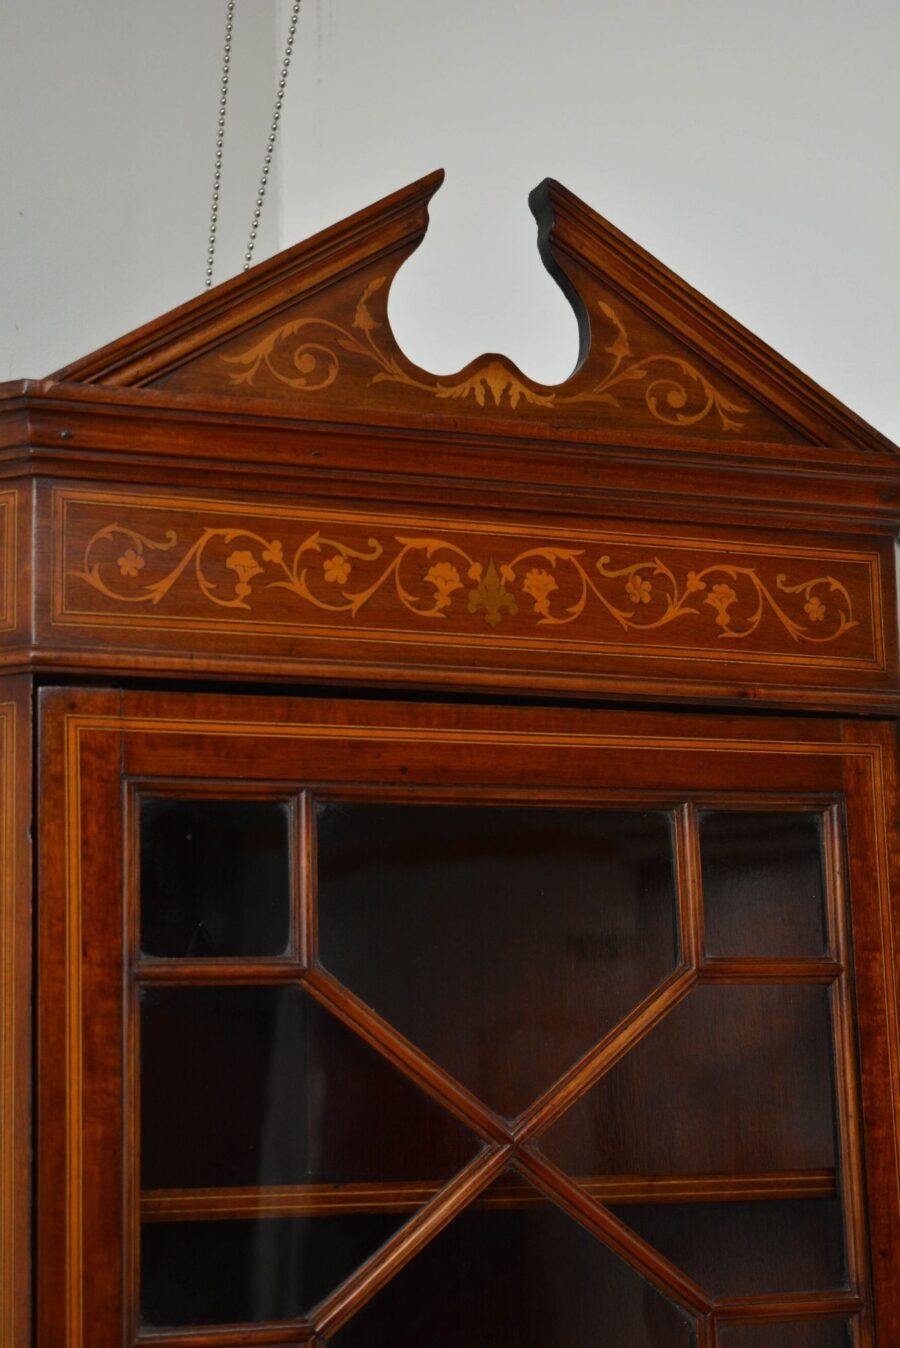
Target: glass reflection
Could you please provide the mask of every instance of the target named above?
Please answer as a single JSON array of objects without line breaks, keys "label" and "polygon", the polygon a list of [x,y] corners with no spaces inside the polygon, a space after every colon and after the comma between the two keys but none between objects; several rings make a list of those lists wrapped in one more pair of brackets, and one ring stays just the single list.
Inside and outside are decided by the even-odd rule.
[{"label": "glass reflection", "polygon": [[200,959],[218,957],[283,955],[289,948],[291,923],[290,806],[278,801],[155,798],[141,801],[140,830],[141,952],[152,957]]},{"label": "glass reflection", "polygon": [[824,954],[826,945],[821,815],[805,812],[720,812],[704,813],[699,822],[707,954],[736,957],[812,957]]},{"label": "glass reflection", "polygon": [[556,807],[319,803],[317,813],[320,956],[326,968],[483,1100],[508,1117],[521,1111],[661,982],[678,963],[678,936],[671,819],[665,812]]},{"label": "glass reflection", "polygon": [[483,1198],[462,1212],[331,1340],[337,1348],[512,1348],[581,1348],[606,1344],[632,1348],[692,1348],[692,1327],[680,1311],[599,1240],[523,1181],[507,1174],[489,1188]]},{"label": "glass reflection", "polygon": [[850,1325],[846,1321],[826,1320],[810,1321],[794,1321],[780,1324],[746,1325],[723,1326],[719,1331],[719,1342],[722,1348],[851,1348]]},{"label": "glass reflection", "polygon": [[551,1159],[572,1175],[734,1174],[828,1168],[835,1166],[835,1120],[829,989],[820,985],[714,984],[696,987],[549,1130],[541,1145]]},{"label": "glass reflection", "polygon": [[847,1286],[840,1205],[836,1199],[643,1205],[616,1209],[618,1216],[645,1240],[708,1291],[718,1297],[835,1290]]},{"label": "glass reflection", "polygon": [[[141,998],[141,1173],[147,1217],[142,1226],[141,1282],[143,1324],[159,1326],[256,1321],[301,1314],[350,1274],[432,1194],[479,1151],[480,1141],[296,985],[144,987]],[[284,1215],[259,1218],[259,1208],[276,1203]]]}]

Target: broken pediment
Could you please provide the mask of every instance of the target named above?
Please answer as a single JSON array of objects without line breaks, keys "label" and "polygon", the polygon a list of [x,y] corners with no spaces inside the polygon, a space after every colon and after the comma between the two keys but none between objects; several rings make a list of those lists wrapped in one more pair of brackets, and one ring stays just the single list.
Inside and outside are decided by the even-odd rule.
[{"label": "broken pediment", "polygon": [[578,366],[567,380],[553,387],[536,383],[500,354],[483,354],[454,375],[433,375],[408,360],[394,338],[387,314],[392,278],[426,234],[428,202],[444,178],[439,171],[269,260],[56,374],[58,380],[123,387],[148,387],[188,396],[257,399],[289,405],[293,415],[334,418],[366,416],[378,421],[450,418],[457,424],[477,423],[511,433],[536,425],[554,433],[668,437],[682,435],[728,442],[802,443],[884,450],[889,442],[679,279],[560,185],[548,179],[531,194],[541,258],[575,309],[581,338]]}]

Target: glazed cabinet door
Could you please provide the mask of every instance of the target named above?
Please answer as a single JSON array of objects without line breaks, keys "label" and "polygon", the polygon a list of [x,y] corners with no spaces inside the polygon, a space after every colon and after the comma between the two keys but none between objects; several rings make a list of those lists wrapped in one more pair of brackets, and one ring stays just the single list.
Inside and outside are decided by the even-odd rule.
[{"label": "glazed cabinet door", "polygon": [[856,1348],[900,1343],[896,1008],[890,973],[893,747],[884,727],[770,718],[47,690],[41,708],[38,1102],[38,1341],[42,1348],[314,1344],[346,1348]]}]

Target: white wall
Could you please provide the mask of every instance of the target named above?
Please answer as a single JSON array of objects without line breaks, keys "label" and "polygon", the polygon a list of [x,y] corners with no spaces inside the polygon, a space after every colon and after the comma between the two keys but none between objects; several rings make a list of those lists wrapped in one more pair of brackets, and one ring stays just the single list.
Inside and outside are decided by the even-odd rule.
[{"label": "white wall", "polygon": [[304,0],[303,53],[285,122],[283,235],[293,240],[435,167],[445,166],[448,178],[435,200],[428,239],[399,275],[392,294],[391,321],[408,354],[433,371],[448,372],[484,350],[499,349],[544,380],[562,379],[575,360],[575,325],[567,306],[539,266],[526,194],[543,176],[553,176],[874,424],[900,442],[900,7],[892,0],[455,0],[452,5],[409,0]]},{"label": "white wall", "polygon": [[[0,0],[0,378],[40,377],[194,295],[203,287],[225,10],[222,0]],[[222,202],[219,281],[239,270],[248,232],[275,89],[275,5],[237,0]],[[261,257],[279,248],[277,200],[269,201],[257,246]]]},{"label": "white wall", "polygon": [[[526,193],[546,174],[557,178],[882,430],[900,442],[900,6],[889,0],[453,0],[304,0],[279,149],[280,197],[274,184],[260,258],[436,167],[447,169],[426,242],[397,278],[391,320],[410,357],[446,373],[485,349],[501,349],[538,379],[561,380],[575,360],[575,320],[538,261]],[[4,4],[0,60],[0,376],[40,375],[194,293],[201,285],[224,0],[31,0]],[[238,0],[220,277],[238,270],[290,0]]]}]

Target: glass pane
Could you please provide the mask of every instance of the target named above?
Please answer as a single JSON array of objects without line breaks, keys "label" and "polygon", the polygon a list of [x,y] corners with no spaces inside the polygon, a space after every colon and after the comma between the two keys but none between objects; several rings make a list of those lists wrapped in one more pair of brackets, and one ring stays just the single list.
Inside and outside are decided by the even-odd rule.
[{"label": "glass pane", "polygon": [[819,956],[826,950],[826,939],[821,817],[814,813],[736,812],[711,812],[700,819],[700,838],[707,954],[719,956]]},{"label": "glass pane", "polygon": [[606,1344],[632,1348],[692,1348],[692,1328],[681,1312],[590,1233],[520,1180],[518,1198],[505,1194],[510,1178],[504,1178],[457,1218],[427,1246],[330,1341],[338,1348],[508,1348],[584,1348]]},{"label": "glass pane", "polygon": [[815,1320],[802,1322],[796,1321],[779,1324],[737,1325],[721,1327],[718,1332],[720,1348],[850,1348],[850,1326],[844,1321]]},{"label": "glass pane", "polygon": [[168,1189],[403,1180],[447,1180],[471,1159],[481,1144],[453,1117],[296,986],[239,986],[231,987],[148,987],[141,993],[141,1168],[143,1189]]},{"label": "glass pane", "polygon": [[145,1324],[161,1326],[261,1320],[302,1313],[345,1278],[479,1150],[481,1142],[297,986],[263,986],[146,988],[142,991],[141,1036],[142,1313]]},{"label": "glass pane", "polygon": [[327,804],[317,809],[320,951],[323,964],[361,998],[489,1104],[510,1117],[521,1111],[657,986],[676,965],[678,937],[671,820],[666,813],[606,809],[473,805]]},{"label": "glass pane", "polygon": [[141,947],[143,954],[159,957],[275,956],[287,952],[290,940],[291,889],[289,829],[290,808],[285,802],[250,800],[148,799],[141,802]]},{"label": "glass pane", "polygon": [[847,1286],[840,1207],[836,1199],[827,1200],[728,1202],[701,1204],[664,1204],[617,1209],[620,1219],[715,1297],[833,1290]]},{"label": "glass pane", "polygon": [[141,1234],[141,1319],[143,1328],[263,1322],[301,1317],[339,1285],[394,1233],[403,1219],[395,1214],[365,1214],[324,1217],[143,1224]]},{"label": "glass pane", "polygon": [[813,985],[712,985],[698,986],[550,1129],[542,1144],[549,1157],[574,1176],[693,1174],[731,1174],[829,1168],[835,1166],[835,1123],[828,987]]}]

